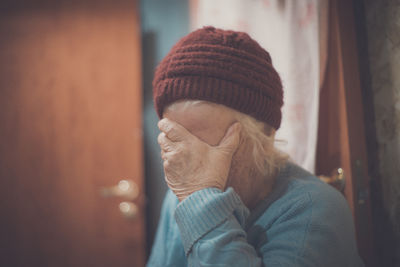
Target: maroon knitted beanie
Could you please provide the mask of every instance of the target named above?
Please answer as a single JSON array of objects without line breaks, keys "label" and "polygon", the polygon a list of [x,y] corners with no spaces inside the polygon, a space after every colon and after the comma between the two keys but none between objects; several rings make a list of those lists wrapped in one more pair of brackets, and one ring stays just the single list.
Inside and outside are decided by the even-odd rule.
[{"label": "maroon knitted beanie", "polygon": [[159,117],[162,118],[164,108],[175,101],[183,99],[204,100],[224,105],[249,115],[268,124],[276,129],[280,128],[281,118],[281,108],[283,104],[283,92],[280,78],[272,64],[270,56],[258,43],[243,32],[228,31],[209,27],[205,27],[189,34],[181,39],[161,62],[157,68],[153,82],[153,95],[155,107]]}]

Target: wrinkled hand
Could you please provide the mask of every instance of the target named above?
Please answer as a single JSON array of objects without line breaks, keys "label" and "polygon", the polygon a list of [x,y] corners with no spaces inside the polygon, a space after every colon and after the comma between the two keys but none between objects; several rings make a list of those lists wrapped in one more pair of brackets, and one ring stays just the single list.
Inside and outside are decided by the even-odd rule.
[{"label": "wrinkled hand", "polygon": [[211,146],[194,136],[181,125],[171,120],[165,118],[159,121],[158,126],[161,132],[158,137],[158,143],[160,144],[166,181],[169,187],[179,199],[181,201],[194,192],[209,187],[214,187],[224,191],[226,184],[231,164],[232,157],[239,145],[241,127],[239,123],[235,123],[230,126],[226,132],[225,135],[217,146]]}]

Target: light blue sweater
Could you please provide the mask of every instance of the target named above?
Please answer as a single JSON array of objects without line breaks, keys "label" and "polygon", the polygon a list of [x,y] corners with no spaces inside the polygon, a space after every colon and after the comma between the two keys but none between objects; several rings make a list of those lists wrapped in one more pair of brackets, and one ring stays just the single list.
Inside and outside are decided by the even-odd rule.
[{"label": "light blue sweater", "polygon": [[163,205],[159,224],[151,255],[147,266],[177,267],[184,266],[238,266],[242,267],[259,266],[287,266],[340,267],[349,266],[353,267],[364,266],[357,252],[352,216],[346,200],[340,193],[314,176],[293,163],[288,163],[281,171],[277,178],[272,192],[250,213],[234,190],[230,188],[223,192],[215,188],[208,188],[195,192],[180,203],[171,191],[167,192]]}]

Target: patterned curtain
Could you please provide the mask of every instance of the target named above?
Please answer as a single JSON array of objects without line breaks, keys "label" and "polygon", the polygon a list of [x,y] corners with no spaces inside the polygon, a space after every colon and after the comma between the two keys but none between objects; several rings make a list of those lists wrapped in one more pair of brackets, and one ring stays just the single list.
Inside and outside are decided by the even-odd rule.
[{"label": "patterned curtain", "polygon": [[284,95],[283,118],[281,127],[277,133],[276,137],[284,142],[277,142],[277,147],[291,155],[292,160],[308,170],[314,173],[317,138],[319,101],[319,90],[322,83],[326,63],[327,45],[328,0],[304,0],[300,1],[292,0],[190,0],[190,18],[192,30],[205,26],[210,25],[220,28],[245,31],[270,53],[275,67],[281,76],[284,88]]}]

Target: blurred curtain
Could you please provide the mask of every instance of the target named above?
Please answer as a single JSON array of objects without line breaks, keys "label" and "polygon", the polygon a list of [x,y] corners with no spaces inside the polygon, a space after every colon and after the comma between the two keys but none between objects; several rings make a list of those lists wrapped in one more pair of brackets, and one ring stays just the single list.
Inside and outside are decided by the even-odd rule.
[{"label": "blurred curtain", "polygon": [[309,171],[314,172],[317,140],[319,100],[319,90],[322,83],[326,64],[327,44],[328,0],[305,0],[301,1],[291,0],[190,0],[190,21],[192,30],[208,25],[214,26],[219,28],[245,31],[270,53],[275,67],[281,76],[284,88],[284,100],[282,125],[277,134],[276,138],[285,141],[276,143],[278,147],[289,154],[294,161]]}]

